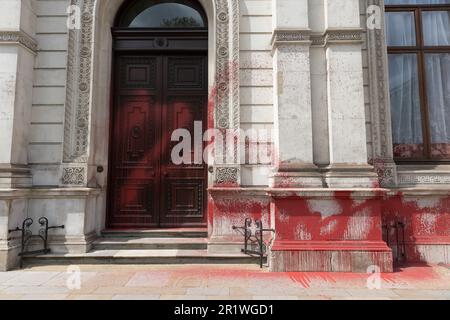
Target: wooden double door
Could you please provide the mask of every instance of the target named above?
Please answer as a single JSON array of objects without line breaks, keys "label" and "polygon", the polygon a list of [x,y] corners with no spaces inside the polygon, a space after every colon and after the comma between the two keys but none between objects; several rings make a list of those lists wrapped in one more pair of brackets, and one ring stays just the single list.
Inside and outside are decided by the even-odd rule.
[{"label": "wooden double door", "polygon": [[192,163],[174,164],[171,156],[173,147],[180,142],[170,140],[175,129],[187,129],[191,136],[191,159],[194,163],[194,123],[197,122],[202,124],[202,135],[206,127],[207,97],[207,54],[180,54],[172,53],[130,54],[118,53],[115,58],[114,90],[112,112],[110,179],[108,227],[115,228],[202,227],[206,225],[206,206],[207,168],[205,164]]}]

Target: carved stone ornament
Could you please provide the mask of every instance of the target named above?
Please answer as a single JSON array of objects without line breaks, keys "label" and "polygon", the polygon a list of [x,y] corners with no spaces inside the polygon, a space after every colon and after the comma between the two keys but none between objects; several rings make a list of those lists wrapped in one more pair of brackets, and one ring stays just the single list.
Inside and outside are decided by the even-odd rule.
[{"label": "carved stone ornament", "polygon": [[216,185],[237,185],[239,182],[239,169],[235,167],[217,167],[216,170],[215,181]]},{"label": "carved stone ornament", "polygon": [[36,53],[38,46],[36,41],[24,32],[22,31],[0,31],[0,44],[3,43],[9,44],[14,43],[19,44],[33,52]]},{"label": "carved stone ornament", "polygon": [[[92,102],[92,70],[94,39],[94,12],[100,0],[71,0],[71,4],[78,6],[81,10],[81,30],[74,29],[69,31],[69,38],[66,95],[65,114],[64,148],[63,159],[66,164],[87,163],[89,155],[89,137]],[[238,129],[240,125],[239,96],[239,0],[214,0],[216,17],[215,22],[216,45],[215,50],[216,73],[214,89],[211,97],[215,104],[214,113],[215,127],[222,129]]]},{"label": "carved stone ornament", "polygon": [[85,167],[65,167],[64,169],[63,167],[62,178],[62,183],[65,185],[81,186],[85,185],[86,181],[86,171]]}]

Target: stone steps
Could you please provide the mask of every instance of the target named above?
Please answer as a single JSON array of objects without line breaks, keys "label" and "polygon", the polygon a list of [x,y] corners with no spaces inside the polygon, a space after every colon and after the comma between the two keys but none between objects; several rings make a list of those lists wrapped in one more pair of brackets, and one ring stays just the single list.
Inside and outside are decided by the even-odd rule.
[{"label": "stone steps", "polygon": [[50,254],[24,258],[25,265],[61,265],[104,264],[255,264],[259,263],[259,258],[242,254],[213,254],[209,253],[205,250],[160,250],[94,250],[88,253],[80,254]]},{"label": "stone steps", "polygon": [[208,253],[208,241],[206,229],[153,229],[151,230],[106,230],[102,232],[102,236],[94,241],[92,250],[88,253],[72,254],[54,253],[23,258],[26,265],[46,265],[119,264],[255,264],[259,263],[259,257],[246,255],[241,253]]},{"label": "stone steps", "polygon": [[124,237],[113,237],[109,236],[100,238],[93,243],[94,250],[149,250],[160,249],[165,250],[176,249],[199,250],[206,250],[207,248],[208,242],[206,238],[155,238],[149,237],[147,238]]},{"label": "stone steps", "polygon": [[115,230],[106,230],[102,231],[102,237],[127,238],[208,238],[208,233],[206,228],[179,228],[177,229],[154,229],[132,230],[123,229]]}]

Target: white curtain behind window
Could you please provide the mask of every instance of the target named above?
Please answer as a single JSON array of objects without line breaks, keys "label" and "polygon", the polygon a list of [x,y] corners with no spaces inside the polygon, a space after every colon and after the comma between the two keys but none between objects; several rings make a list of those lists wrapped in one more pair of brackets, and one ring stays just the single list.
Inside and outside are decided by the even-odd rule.
[{"label": "white curtain behind window", "polygon": [[[418,55],[412,54],[389,54],[389,68],[391,104],[394,151],[397,157],[421,157],[423,140],[422,127],[422,119],[419,94],[418,67]],[[425,71],[429,121],[431,140],[431,151],[433,157],[449,158],[450,154],[450,54],[445,53],[439,54],[425,54]],[[415,26],[413,13],[407,12],[387,12],[386,16],[387,38],[388,46],[415,46]],[[424,11],[422,17],[424,36],[425,46],[450,46],[450,15],[448,11]],[[388,0],[386,4],[435,4],[448,3],[448,0]]]}]

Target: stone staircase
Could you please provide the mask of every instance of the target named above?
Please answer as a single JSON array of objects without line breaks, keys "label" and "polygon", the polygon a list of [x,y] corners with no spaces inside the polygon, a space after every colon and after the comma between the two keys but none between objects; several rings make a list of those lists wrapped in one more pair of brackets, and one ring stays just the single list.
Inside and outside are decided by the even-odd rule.
[{"label": "stone staircase", "polygon": [[131,231],[123,230],[105,230],[99,238],[94,241],[92,250],[88,253],[76,254],[68,254],[54,253],[24,258],[24,263],[28,265],[77,264],[255,264],[259,263],[259,258],[237,253],[209,253],[207,249],[208,242],[206,229],[156,229],[154,230]]}]

